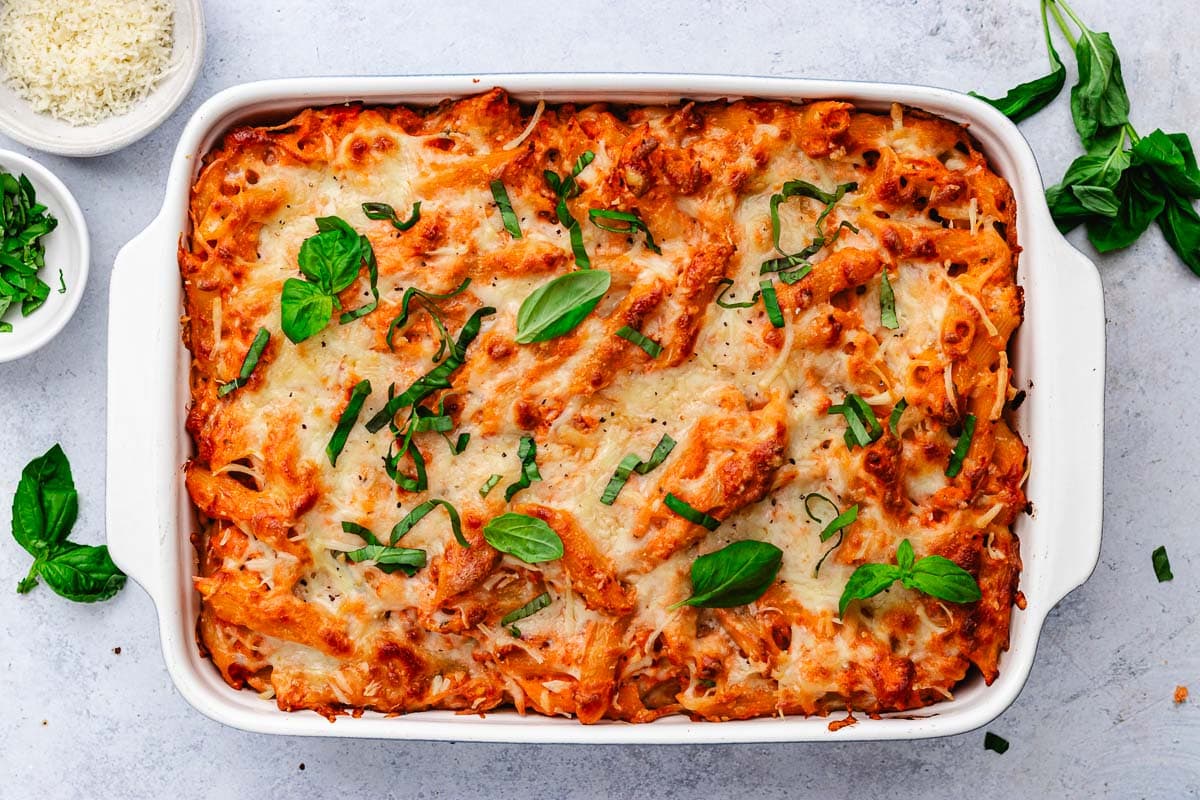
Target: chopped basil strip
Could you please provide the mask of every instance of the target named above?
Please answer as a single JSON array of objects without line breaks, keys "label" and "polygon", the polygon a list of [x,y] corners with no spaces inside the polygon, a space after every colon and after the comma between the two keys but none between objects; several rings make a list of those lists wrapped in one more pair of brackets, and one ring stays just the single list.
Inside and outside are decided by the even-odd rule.
[{"label": "chopped basil strip", "polygon": [[378,307],[379,298],[378,285],[378,266],[373,248],[366,236],[360,235],[360,250],[363,260],[367,264],[370,292],[372,296],[371,301],[355,309],[342,313],[339,319],[339,324],[347,324],[372,312]]},{"label": "chopped basil strip", "polygon": [[[507,627],[520,620],[528,617],[550,605],[552,601],[550,594],[545,591],[523,606],[509,613],[502,618],[500,623],[502,627]],[[519,631],[515,638],[520,638]]]},{"label": "chopped basil strip", "polygon": [[605,271],[588,269],[567,273],[554,278],[533,291],[522,303],[518,311],[516,343],[527,344],[548,340],[568,333],[578,325],[594,310],[610,287],[612,275]]},{"label": "chopped basil strip", "polygon": [[390,222],[396,230],[404,231],[408,230],[418,223],[421,217],[420,210],[422,202],[418,201],[413,203],[411,215],[408,220],[400,220],[392,206],[386,203],[372,202],[362,204],[362,211],[367,218],[374,220],[385,220]]},{"label": "chopped basil strip", "polygon": [[633,471],[643,476],[661,465],[673,449],[676,443],[669,435],[664,434],[648,459],[644,461],[634,454],[626,455],[619,464],[601,496],[601,502],[606,505],[612,505]]},{"label": "chopped basil strip", "polygon": [[885,267],[881,272],[880,298],[881,318],[881,323],[885,328],[893,330],[900,328],[895,307],[895,295],[889,277],[888,272]]},{"label": "chopped basil strip", "polygon": [[576,178],[594,159],[594,153],[589,150],[581,154],[577,160],[571,175],[563,179],[551,170],[547,170],[543,173],[545,180],[557,196],[556,215],[560,223],[568,231],[576,264],[581,270],[587,270],[592,267],[582,239],[582,229],[579,223],[571,214],[566,201],[578,195],[580,191]]},{"label": "chopped basil strip", "polygon": [[390,534],[390,540],[393,545],[427,515],[438,507],[444,508],[450,520],[452,532],[458,544],[465,548],[469,548],[470,544],[463,535],[459,514],[453,505],[447,501],[439,499],[427,500],[416,507],[394,526]]},{"label": "chopped basil strip", "polygon": [[512,555],[530,564],[555,560],[561,558],[564,553],[563,543],[558,534],[543,520],[523,514],[508,512],[493,519],[484,526],[484,536],[489,545],[500,552]]},{"label": "chopped basil strip", "polygon": [[1173,575],[1165,546],[1158,546],[1152,553],[1152,562],[1155,574],[1159,583],[1173,580]]},{"label": "chopped basil strip", "polygon": [[945,471],[946,476],[952,478],[958,475],[968,454],[976,424],[976,418],[974,414],[967,414],[963,421],[962,432],[951,455],[948,465]]},{"label": "chopped basil strip", "polygon": [[441,317],[440,309],[432,301],[438,299],[448,299],[462,293],[472,281],[468,276],[456,289],[444,294],[432,293],[412,287],[407,288],[402,295],[400,313],[391,321],[386,334],[386,341],[390,350],[394,350],[393,338],[396,332],[408,324],[410,316],[410,306],[414,300],[429,313],[439,333],[440,341],[439,348],[433,357],[434,362],[440,361],[446,351],[453,347],[453,341],[448,332]]},{"label": "chopped basil strip", "polygon": [[1010,744],[1007,740],[989,731],[985,732],[984,743],[985,749],[990,750],[999,754],[1004,754],[1009,749]]},{"label": "chopped basil strip", "polygon": [[720,524],[720,520],[694,508],[686,502],[669,492],[664,499],[665,505],[672,511],[692,523],[700,525],[710,531],[716,530]]},{"label": "chopped basil strip", "polygon": [[720,308],[731,309],[750,308],[758,302],[760,292],[755,292],[749,300],[739,302],[729,301],[725,301],[724,297],[730,288],[734,286],[734,281],[727,278],[722,278],[717,285],[723,287],[714,300]]},{"label": "chopped basil strip", "polygon": [[839,512],[837,505],[830,499],[819,493],[808,493],[804,499],[804,508],[807,515],[812,521],[820,523],[825,521],[815,513],[812,508],[812,501],[818,500],[828,505],[832,511],[832,515],[836,517]]},{"label": "chopped basil strip", "polygon": [[[8,308],[20,307],[22,316],[29,316],[44,304],[50,293],[50,286],[37,274],[45,268],[45,246],[41,239],[57,228],[58,222],[37,199],[33,186],[25,175],[16,177],[0,168],[0,333],[13,332],[12,324],[2,320]],[[60,293],[65,293],[66,286],[60,269]],[[76,555],[68,556],[64,555],[64,559],[81,558]]]},{"label": "chopped basil strip", "polygon": [[617,335],[636,345],[645,351],[651,358],[655,358],[661,354],[663,348],[659,343],[629,326],[623,326],[615,332]]},{"label": "chopped basil strip", "polygon": [[518,454],[521,464],[521,474],[517,481],[511,484],[506,488],[505,495],[506,502],[510,501],[521,490],[527,488],[535,481],[540,481],[541,477],[536,464],[536,443],[533,437],[528,434],[521,438],[518,450]]},{"label": "chopped basil strip", "polygon": [[762,541],[742,540],[731,544],[719,550],[697,558],[690,567],[693,593],[690,597],[670,606],[669,611],[687,605],[708,608],[726,608],[748,604],[760,598],[774,582],[781,566],[783,553],[778,547]]},{"label": "chopped basil strip", "polygon": [[908,405],[906,399],[902,398],[894,407],[889,417],[888,427],[894,436],[898,436],[898,426],[904,412]]},{"label": "chopped basil strip", "polygon": [[820,541],[825,542],[834,535],[842,531],[851,524],[856,521],[860,507],[856,504],[840,514],[824,528],[820,535]]},{"label": "chopped basil strip", "polygon": [[495,308],[483,307],[475,311],[464,325],[457,341],[450,348],[450,352],[446,359],[414,382],[411,386],[398,396],[390,397],[386,405],[366,423],[367,430],[372,433],[377,432],[389,423],[402,408],[419,403],[435,391],[451,387],[449,376],[464,363],[467,348],[478,335],[484,317],[495,313]]},{"label": "chopped basil strip", "polygon": [[[811,269],[808,259],[815,255],[824,247],[833,243],[843,229],[847,228],[857,233],[858,229],[847,221],[842,221],[828,238],[824,233],[822,226],[825,219],[847,192],[857,189],[857,184],[852,182],[838,185],[833,192],[826,192],[813,184],[801,180],[785,181],[780,193],[773,194],[770,199],[770,218],[773,246],[781,255],[763,263],[760,270],[762,274],[789,270],[796,267],[802,268],[782,279],[787,283],[793,283],[804,277]],[[779,215],[779,206],[788,199],[799,196],[814,199],[826,205],[815,222],[816,235],[809,245],[800,251],[790,254],[784,252],[780,244],[781,230]]]},{"label": "chopped basil strip", "polygon": [[842,404],[832,406],[828,409],[827,414],[841,414],[846,418],[847,426],[844,438],[848,448],[859,447],[866,447],[881,437],[883,430],[870,406],[856,394],[849,393]]},{"label": "chopped basil strip", "polygon": [[843,540],[845,529],[857,519],[859,508],[857,504],[839,514],[837,506],[833,501],[823,495],[812,493],[805,497],[804,504],[806,514],[814,521],[820,523],[825,522],[814,513],[811,503],[814,499],[822,501],[831,508],[835,516],[824,528],[820,535],[820,542],[826,542],[836,534],[839,538],[820,558],[814,568],[814,577],[818,576],[820,568],[831,553],[839,547]]},{"label": "chopped basil strip", "polygon": [[[638,214],[630,212],[604,209],[589,209],[589,220],[598,228],[613,233],[629,235],[639,231],[645,234],[647,248],[657,254],[661,254],[661,249],[656,243],[648,227]],[[606,224],[598,220],[611,220],[626,223],[622,226]]]},{"label": "chopped basil strip", "polygon": [[499,482],[503,476],[499,474],[492,474],[479,489],[480,496],[486,497],[490,492]]},{"label": "chopped basil strip", "polygon": [[773,284],[770,279],[760,280],[760,288],[762,300],[768,317],[772,325],[776,328],[783,328],[785,323]]},{"label": "chopped basil strip", "polygon": [[523,237],[518,218],[514,211],[504,183],[500,179],[491,181],[490,186],[493,199],[500,211],[505,228],[515,240]]},{"label": "chopped basil strip", "polygon": [[350,432],[357,421],[366,397],[373,391],[369,380],[363,380],[353,387],[350,398],[340,417],[334,432],[325,450],[332,466],[336,466],[337,460],[345,445]]},{"label": "chopped basil strip", "polygon": [[217,393],[218,397],[224,397],[248,383],[270,338],[270,334],[266,328],[260,327],[249,348],[243,360],[238,377],[231,381],[220,385]]},{"label": "chopped basil strip", "polygon": [[393,537],[391,546],[382,544],[370,529],[355,523],[343,521],[341,524],[343,531],[357,535],[367,542],[367,546],[351,551],[346,551],[342,554],[351,562],[374,561],[376,566],[382,571],[389,574],[399,570],[411,577],[418,569],[426,565],[426,555],[425,550],[395,547],[394,542],[397,537]]}]

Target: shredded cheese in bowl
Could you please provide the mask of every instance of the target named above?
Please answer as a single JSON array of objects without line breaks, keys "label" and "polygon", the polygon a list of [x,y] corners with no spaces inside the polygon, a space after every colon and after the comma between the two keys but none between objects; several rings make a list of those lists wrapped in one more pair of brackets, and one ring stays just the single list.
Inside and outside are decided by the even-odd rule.
[{"label": "shredded cheese in bowl", "polygon": [[89,125],[125,112],[146,96],[173,68],[174,8],[168,0],[89,0],[85,4],[72,0],[8,0],[0,5],[0,63],[6,83],[39,113],[46,113],[75,125]]}]

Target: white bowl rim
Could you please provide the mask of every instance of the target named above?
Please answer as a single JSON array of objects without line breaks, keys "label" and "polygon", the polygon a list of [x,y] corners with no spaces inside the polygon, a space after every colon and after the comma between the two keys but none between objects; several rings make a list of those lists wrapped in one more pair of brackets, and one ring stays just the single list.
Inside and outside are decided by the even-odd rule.
[{"label": "white bowl rim", "polygon": [[[176,10],[185,9],[192,19],[192,35],[188,41],[175,40],[176,52],[181,53],[185,78],[172,89],[173,94],[168,102],[153,113],[144,114],[144,109],[151,98],[166,88],[166,81],[162,83],[120,117],[132,122],[123,132],[101,139],[90,138],[89,133],[95,127],[90,125],[80,126],[74,129],[79,135],[72,140],[44,137],[11,121],[17,115],[0,107],[0,132],[15,141],[45,153],[74,157],[92,157],[106,155],[121,149],[144,137],[157,128],[176,111],[193,88],[203,63],[205,48],[205,27],[202,0],[178,0],[174,3]],[[26,113],[36,113],[26,104]]]},{"label": "white bowl rim", "polygon": [[[76,277],[68,286],[64,304],[57,309],[58,318],[34,335],[23,338],[18,324],[11,333],[0,334],[6,338],[6,343],[16,343],[11,351],[0,353],[0,363],[14,361],[35,352],[57,336],[74,316],[85,292],[90,270],[90,236],[84,215],[74,196],[65,184],[47,167],[27,156],[7,149],[0,149],[0,167],[36,176],[37,181],[49,187],[53,205],[50,209],[58,219],[58,227],[48,235],[68,234],[77,240],[79,251]],[[38,201],[50,206],[45,197],[39,197]]]}]

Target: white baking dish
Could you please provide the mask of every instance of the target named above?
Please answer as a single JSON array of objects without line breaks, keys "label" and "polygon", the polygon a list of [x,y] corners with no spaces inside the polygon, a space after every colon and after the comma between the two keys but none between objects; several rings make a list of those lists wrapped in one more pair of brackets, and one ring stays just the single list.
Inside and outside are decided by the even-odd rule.
[{"label": "white baking dish", "polygon": [[[1041,626],[1049,610],[1091,573],[1099,555],[1101,523],[1104,324],[1101,286],[1094,264],[1068,245],[1051,222],[1034,156],[1014,125],[990,107],[965,95],[928,87],[828,81],[714,76],[589,74],[583,75],[519,75],[275,80],[232,87],[211,98],[193,115],[177,146],[160,215],[119,253],[110,285],[107,516],[108,543],[115,561],[151,595],[157,605],[166,666],[181,694],[204,715],[245,730],[283,734],[518,742],[642,743],[754,742],[920,738],[959,733],[988,723],[1013,701],[1029,675]],[[831,733],[826,718],[775,718],[704,724],[676,716],[641,725],[612,722],[586,726],[571,720],[501,712],[480,716],[431,711],[393,717],[372,713],[331,723],[313,712],[283,712],[251,691],[233,691],[199,653],[194,636],[199,600],[191,585],[196,557],[189,539],[195,523],[180,471],[191,449],[184,427],[188,358],[180,340],[181,289],[175,250],[185,227],[189,189],[201,156],[233,125],[288,116],[302,107],[346,102],[429,104],[502,86],[520,100],[650,103],[746,96],[785,99],[841,98],[878,109],[898,101],[969,125],[997,171],[1011,183],[1018,203],[1020,281],[1026,292],[1026,319],[1014,342],[1015,383],[1029,395],[1016,414],[1017,428],[1030,448],[1032,464],[1027,490],[1035,511],[1017,522],[1024,568],[1020,583],[1028,605],[1013,615],[1010,650],[1002,657],[999,678],[988,688],[977,676],[963,684],[953,700],[914,712],[868,719]]]}]

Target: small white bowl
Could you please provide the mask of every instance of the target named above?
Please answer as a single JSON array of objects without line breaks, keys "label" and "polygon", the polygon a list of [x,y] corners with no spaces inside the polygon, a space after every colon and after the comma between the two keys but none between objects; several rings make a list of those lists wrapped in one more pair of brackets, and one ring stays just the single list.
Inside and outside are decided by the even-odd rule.
[{"label": "small white bowl", "polygon": [[[74,197],[63,183],[45,167],[23,155],[7,150],[0,150],[0,167],[17,177],[25,174],[34,188],[37,202],[42,203],[58,221],[57,227],[41,240],[45,247],[45,266],[38,275],[52,288],[46,302],[28,317],[21,316],[19,307],[10,308],[3,318],[13,326],[12,332],[0,333],[0,362],[12,361],[35,351],[51,340],[67,323],[76,311],[86,287],[90,262],[90,241],[85,219]],[[60,292],[59,272],[61,268],[66,292]]]},{"label": "small white bowl", "polygon": [[149,94],[124,114],[106,119],[92,125],[76,126],[46,114],[35,112],[30,104],[5,83],[0,72],[0,132],[28,146],[46,152],[73,157],[90,157],[111,153],[143,137],[164,122],[185,98],[196,80],[203,60],[205,36],[201,0],[178,0],[175,5],[173,58],[177,65]]}]

